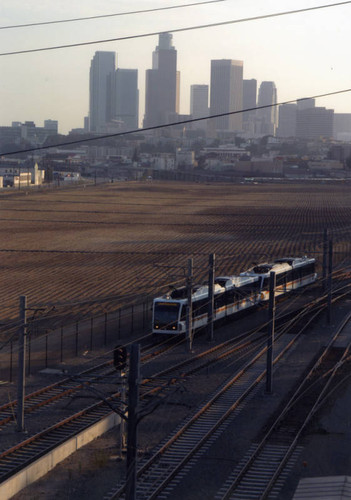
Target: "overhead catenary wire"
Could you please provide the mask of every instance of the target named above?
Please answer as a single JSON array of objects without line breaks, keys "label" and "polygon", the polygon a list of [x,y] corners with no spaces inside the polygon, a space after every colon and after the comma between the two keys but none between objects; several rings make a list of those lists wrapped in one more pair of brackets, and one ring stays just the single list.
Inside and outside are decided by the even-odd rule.
[{"label": "overhead catenary wire", "polygon": [[7,152],[0,152],[0,156],[9,156],[15,154],[31,152],[57,148],[58,147],[68,146],[105,139],[120,137],[138,133],[162,129],[207,120],[238,114],[265,109],[307,100],[328,97],[335,95],[338,95],[350,92],[351,88],[347,88],[306,97],[290,99],[290,100],[280,102],[266,105],[252,107],[239,110],[224,112],[198,118],[194,118],[176,121],[170,123],[135,129],[128,131],[102,135],[71,141],[65,141],[57,144],[45,145]]},{"label": "overhead catenary wire", "polygon": [[223,2],[229,0],[207,0],[205,1],[195,2],[191,3],[178,5],[168,6],[130,11],[106,14],[65,19],[39,22],[35,22],[23,24],[10,25],[6,26],[0,26],[0,30],[13,29],[32,27],[42,26],[47,25],[68,23],[75,22],[86,21],[131,15],[157,12],[161,11],[179,9],[197,6],[200,5],[210,4]]},{"label": "overhead catenary wire", "polygon": [[[322,5],[306,8],[280,12],[245,18],[205,24],[180,28],[168,29],[161,30],[164,32],[176,33],[209,28],[254,21],[283,16],[303,13],[318,10],[346,5],[351,3],[351,0],[334,3],[332,4]],[[126,36],[108,39],[97,40],[93,40],[85,42],[52,46],[0,53],[0,56],[6,56],[24,54],[63,49],[106,43],[144,38],[159,35],[160,31],[146,33]]]}]

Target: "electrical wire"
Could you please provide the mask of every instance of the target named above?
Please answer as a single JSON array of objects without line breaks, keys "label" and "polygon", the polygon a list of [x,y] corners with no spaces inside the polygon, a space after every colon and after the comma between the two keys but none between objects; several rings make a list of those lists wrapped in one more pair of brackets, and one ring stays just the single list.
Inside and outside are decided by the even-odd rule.
[{"label": "electrical wire", "polygon": [[199,118],[194,118],[153,126],[122,132],[97,136],[73,141],[66,141],[58,144],[46,145],[8,152],[0,152],[0,156],[9,156],[15,154],[31,152],[49,149],[83,143],[118,137],[155,130],[192,123],[200,121],[223,117],[238,114],[264,109],[271,108],[302,101],[327,97],[347,93],[351,91],[351,88],[344,89],[302,98],[297,98],[282,102],[271,104],[247,108],[239,110],[225,112]]},{"label": "electrical wire", "polygon": [[65,19],[49,21],[28,23],[26,24],[21,24],[4,26],[0,26],[0,30],[23,28],[40,26],[66,23],[83,21],[115,17],[138,14],[142,14],[167,10],[186,8],[201,5],[223,2],[228,0],[206,0],[208,1],[203,1],[180,5],[146,9],[108,14]]},{"label": "electrical wire", "polygon": [[[239,19],[206,24],[181,28],[169,29],[162,30],[162,32],[172,33],[176,33],[222,26],[247,22],[295,14],[341,6],[346,5],[351,3],[351,0],[346,1],[300,9],[274,13],[246,18]],[[0,53],[0,56],[4,56],[24,54],[62,49],[106,43],[144,38],[159,35],[160,31],[147,33],[107,39],[97,40],[85,42],[46,47],[9,52]]]}]

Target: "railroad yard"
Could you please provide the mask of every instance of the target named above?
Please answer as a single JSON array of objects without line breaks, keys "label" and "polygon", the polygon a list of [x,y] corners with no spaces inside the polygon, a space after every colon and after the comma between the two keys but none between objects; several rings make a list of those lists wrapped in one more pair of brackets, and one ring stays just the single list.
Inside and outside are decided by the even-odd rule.
[{"label": "railroad yard", "polygon": [[[254,453],[249,446],[263,439],[274,418],[306,374],[349,309],[348,285],[350,280],[351,241],[351,199],[348,184],[316,182],[306,184],[195,184],[152,182],[126,182],[49,191],[5,193],[0,198],[3,233],[0,295],[3,303],[1,326],[2,356],[10,356],[8,338],[16,339],[19,295],[27,295],[29,311],[45,325],[45,335],[54,337],[59,325],[72,325],[79,320],[91,321],[91,328],[86,331],[87,340],[76,346],[76,354],[57,366],[46,359],[46,367],[66,370],[59,375],[35,373],[33,367],[27,382],[27,394],[51,382],[62,380],[62,398],[51,404],[33,401],[32,418],[26,417],[28,436],[36,434],[72,413],[96,402],[97,394],[113,395],[116,390],[116,376],[111,362],[114,339],[105,336],[105,346],[93,349],[93,319],[135,304],[134,314],[142,314],[142,328],[129,334],[131,317],[119,316],[118,333],[125,322],[129,322],[120,342],[129,343],[142,337],[142,407],[150,413],[140,425],[139,459],[145,470],[140,476],[137,500],[152,497],[147,474],[160,484],[165,480],[159,471],[170,467],[169,463],[162,463],[163,450],[153,466],[155,450],[185,418],[197,436],[212,424],[189,423],[202,402],[210,398],[228,380],[264,348],[267,313],[265,308],[242,316],[216,330],[212,353],[205,335],[195,336],[192,353],[179,339],[153,347],[146,339],[151,328],[141,303],[174,286],[185,284],[187,259],[193,256],[195,282],[206,282],[208,275],[208,255],[216,254],[216,275],[236,274],[254,264],[282,257],[307,255],[316,259],[318,275],[322,275],[323,235],[325,228],[333,242],[333,286],[342,299],[333,305],[332,321],[327,325],[324,307],[327,302],[324,283],[320,281],[284,299],[276,308],[280,315],[294,311],[294,322],[289,317],[277,326],[276,353],[283,361],[281,369],[277,358],[277,385],[270,401],[257,380],[256,370],[264,370],[264,364],[248,371],[248,383],[256,387],[241,410],[235,379],[230,399],[238,398],[233,416],[215,417],[224,422],[204,446],[199,444],[188,459],[187,472],[170,472],[174,479],[152,498],[217,499],[243,498],[240,488],[247,489],[245,498],[265,498],[262,492],[254,496],[248,486],[236,484],[235,473],[247,481],[251,472],[237,472],[244,459],[241,453]],[[116,461],[119,453],[118,432],[113,430],[73,455],[37,483],[17,495],[16,499],[124,498],[124,461]],[[287,477],[272,489],[270,498],[292,498],[297,476],[326,475],[328,468],[335,474],[351,474],[348,460],[341,468],[316,459],[318,447],[327,445],[312,436],[325,431],[328,435],[328,447],[335,445],[339,457],[341,444],[331,440],[339,424],[335,416],[331,416],[334,403],[340,413],[351,398],[347,392],[328,401],[327,411],[307,429],[308,442],[294,444],[294,453],[287,459],[288,467],[296,469],[294,479]],[[15,432],[14,405],[6,423],[0,409],[0,474],[6,477],[6,450],[21,440],[21,434]],[[0,385],[0,406],[16,396],[16,375]],[[346,334],[340,333],[343,342],[329,346],[322,358],[333,364],[343,348],[347,357]],[[267,445],[290,446],[278,431]],[[292,422],[305,418],[299,409],[285,424],[292,435]],[[96,372],[63,379],[90,367],[104,363]],[[349,427],[342,417],[342,433],[349,442]],[[318,316],[308,331],[312,304]],[[91,385],[97,392],[93,396],[81,383]],[[151,394],[159,394],[160,401],[150,410],[154,400]],[[319,367],[310,377],[321,378]],[[38,339],[44,330],[39,329],[35,333]],[[284,461],[274,447],[278,461]],[[218,393],[215,398],[229,398]]]}]

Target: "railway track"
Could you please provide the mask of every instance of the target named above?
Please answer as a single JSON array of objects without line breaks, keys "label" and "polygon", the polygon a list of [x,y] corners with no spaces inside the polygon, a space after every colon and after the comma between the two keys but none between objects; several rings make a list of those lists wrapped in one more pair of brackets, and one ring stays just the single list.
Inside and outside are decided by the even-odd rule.
[{"label": "railway track", "polygon": [[[66,398],[70,398],[79,391],[95,383],[109,382],[114,383],[115,381],[116,370],[114,367],[112,358],[99,364],[88,368],[70,377],[67,377],[53,384],[41,388],[25,396],[24,412],[26,416],[32,415],[50,405],[50,406]],[[16,420],[17,400],[14,400],[0,406],[0,431],[2,431],[5,425]],[[146,362],[168,352],[173,347],[168,342],[158,347],[143,347],[142,362]]]},{"label": "railway track", "polygon": [[[111,359],[71,376],[63,379],[55,383],[37,390],[25,396],[24,412],[26,418],[31,417],[38,412],[62,400],[73,397],[79,391],[86,389],[96,383],[115,383],[116,370]],[[153,374],[150,378],[143,380],[143,393],[150,395],[161,390],[168,382],[170,376],[175,377],[176,381],[192,372],[188,367],[192,365],[195,372],[217,361],[245,348],[245,343],[239,343],[243,340],[247,340],[247,347],[251,345],[251,337],[264,328],[265,323],[259,328],[227,341],[206,350],[197,356],[183,361],[158,374]],[[160,346],[143,348],[141,362],[146,363],[159,357],[173,349],[174,343],[167,341]],[[6,425],[16,420],[17,401],[14,400],[0,406],[0,433]],[[280,320],[283,325],[289,314],[282,316]],[[185,344],[185,338],[180,342]]]},{"label": "railway track", "polygon": [[[43,431],[30,437],[22,443],[18,443],[10,449],[3,451],[0,455],[0,483],[36,460],[74,435],[110,414],[118,407],[120,395],[118,391],[99,403],[86,408]],[[215,363],[232,355],[236,352],[241,354],[246,349],[248,355],[251,348],[246,333],[243,338],[225,342],[219,346],[215,346],[200,355],[192,357],[165,370],[152,375],[144,380],[142,384],[142,398],[145,402],[156,393],[169,390],[170,385],[175,384],[192,374],[204,368],[210,364]],[[110,370],[111,362],[101,364],[102,370]],[[290,326],[292,326],[292,321],[288,321],[282,328],[282,333]],[[256,342],[260,342],[260,333],[256,330]],[[149,359],[154,357],[155,353],[149,353],[146,355]],[[89,379],[91,374],[86,374]],[[94,376],[100,377],[100,374]]]},{"label": "railway track", "polygon": [[217,496],[215,500],[242,500],[246,499],[255,500],[273,499],[277,498],[288,474],[291,470],[295,458],[300,451],[299,440],[307,426],[327,396],[336,388],[349,369],[350,358],[351,340],[351,314],[348,314],[329,343],[314,363],[306,377],[300,383],[292,396],[279,412],[274,421],[259,443],[251,448],[243,461],[228,479]]},{"label": "railway track", "polygon": [[[259,349],[244,366],[239,369],[213,396],[200,407],[196,413],[175,430],[175,433],[160,445],[151,458],[146,458],[140,462],[137,472],[137,481],[136,498],[140,500],[166,498],[186,469],[208,448],[218,434],[224,431],[229,422],[238,415],[265,376],[266,360],[265,355],[266,347]],[[299,333],[292,336],[281,335],[276,342],[274,364],[278,362],[286,352],[294,346],[302,333],[314,318],[312,315],[308,321],[304,320],[304,326]],[[122,484],[107,495],[106,499],[125,498],[126,490],[126,484]],[[319,307],[316,316],[321,310]]]},{"label": "railway track", "polygon": [[[0,483],[8,478],[76,434],[107,416],[120,407],[120,393],[117,392],[100,402],[82,410],[45,430],[32,436],[11,448],[0,453]],[[186,360],[143,380],[141,400],[147,401],[151,395],[168,390],[170,386],[175,384],[191,374],[204,368],[210,364],[226,358],[236,352],[242,355],[242,351],[246,349],[249,356],[250,342],[247,338],[248,334],[244,334],[240,339],[225,342],[219,346],[215,346],[197,356],[193,356]],[[256,334],[255,342],[260,342],[260,333],[252,330],[251,335]],[[102,370],[109,370],[110,362],[100,365]],[[144,356],[149,359],[155,355],[149,353]],[[89,377],[95,372],[89,372]],[[50,395],[50,399],[55,396]]]}]

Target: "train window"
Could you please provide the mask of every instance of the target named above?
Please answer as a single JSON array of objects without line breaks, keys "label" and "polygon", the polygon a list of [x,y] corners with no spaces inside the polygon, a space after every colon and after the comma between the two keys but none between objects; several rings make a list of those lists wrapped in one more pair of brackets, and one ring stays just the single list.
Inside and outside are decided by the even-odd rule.
[{"label": "train window", "polygon": [[225,304],[225,298],[224,294],[218,294],[220,295],[216,295],[214,299],[215,309],[217,309],[221,307]]},{"label": "train window", "polygon": [[156,302],[154,308],[154,323],[160,326],[164,326],[172,323],[177,321],[178,317],[180,304],[171,302]]},{"label": "train window", "polygon": [[290,278],[289,275],[291,273],[285,272],[281,273],[276,276],[276,285],[280,285],[285,284],[288,278]]},{"label": "train window", "polygon": [[186,314],[187,306],[186,304],[182,304],[181,309],[180,315],[180,319],[181,321],[185,321],[186,319]]}]

